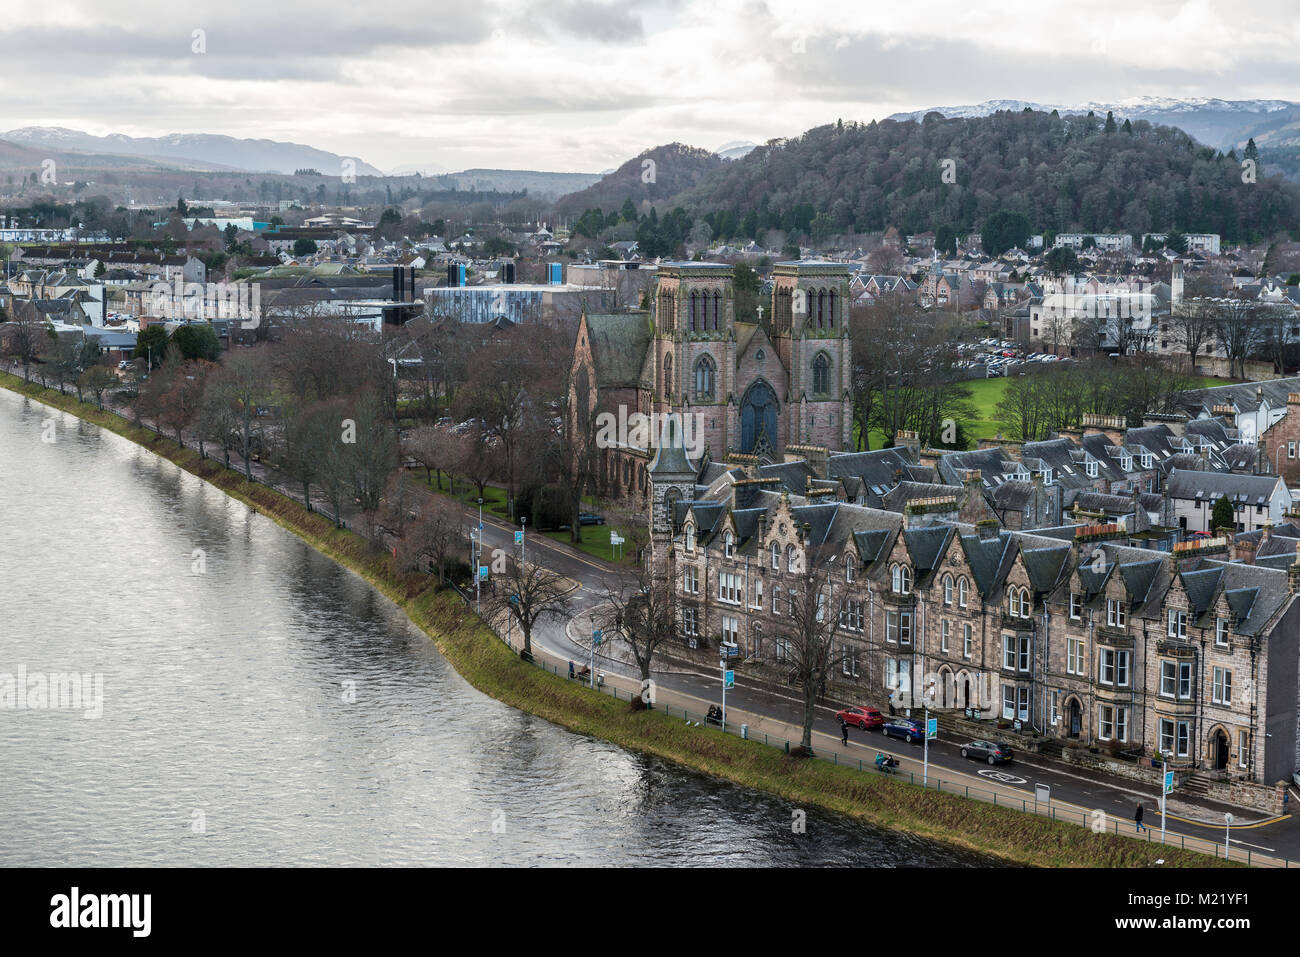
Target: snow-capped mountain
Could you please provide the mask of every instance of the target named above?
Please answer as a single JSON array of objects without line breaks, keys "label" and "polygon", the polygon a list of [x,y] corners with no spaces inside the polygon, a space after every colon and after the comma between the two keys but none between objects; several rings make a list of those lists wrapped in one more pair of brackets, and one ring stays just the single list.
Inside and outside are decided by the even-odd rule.
[{"label": "snow-capped mountain", "polygon": [[[327,175],[339,175],[345,156],[299,144],[262,139],[244,139],[212,134],[174,134],[158,137],[134,137],[118,133],[100,136],[61,127],[25,127],[0,134],[0,139],[36,149],[145,157],[163,160],[185,160],[189,164],[210,164],[213,168],[285,173],[305,168],[315,169]],[[379,170],[356,158],[351,158],[357,175],[383,175]]]},{"label": "snow-capped mountain", "polygon": [[1275,126],[1285,126],[1300,118],[1300,102],[1272,99],[1228,100],[1206,97],[1179,98],[1151,96],[1138,96],[1111,102],[1091,102],[1079,104],[1048,104],[1018,100],[990,100],[975,104],[934,108],[890,115],[889,120],[920,120],[927,112],[938,112],[948,117],[980,117],[1004,110],[1020,111],[1026,108],[1064,113],[1113,112],[1118,120],[1132,119],[1179,127],[1199,141],[1216,148],[1227,149],[1241,146],[1250,135],[1261,143],[1268,140]]},{"label": "snow-capped mountain", "polygon": [[725,158],[734,160],[743,157],[757,147],[757,144],[749,141],[732,141],[724,144],[715,151],[717,154]]}]

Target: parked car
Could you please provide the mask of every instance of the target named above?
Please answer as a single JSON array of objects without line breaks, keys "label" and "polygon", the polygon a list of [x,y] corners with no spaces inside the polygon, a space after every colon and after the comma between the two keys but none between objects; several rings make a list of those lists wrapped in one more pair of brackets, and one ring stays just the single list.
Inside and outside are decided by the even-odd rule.
[{"label": "parked car", "polygon": [[850,707],[837,712],[836,716],[841,725],[847,724],[864,730],[879,727],[885,722],[881,712],[873,708],[857,707]]},{"label": "parked car", "polygon": [[584,512],[579,515],[580,525],[602,525],[606,522],[603,516],[592,513]]},{"label": "parked car", "polygon": [[881,729],[885,737],[898,737],[913,743],[918,743],[924,739],[924,730],[919,721],[901,717],[893,717],[883,721]]},{"label": "parked car", "polygon": [[1013,761],[1013,752],[1010,746],[1003,742],[992,742],[981,739],[976,739],[961,746],[960,752],[962,757],[977,760],[985,760],[991,765]]}]

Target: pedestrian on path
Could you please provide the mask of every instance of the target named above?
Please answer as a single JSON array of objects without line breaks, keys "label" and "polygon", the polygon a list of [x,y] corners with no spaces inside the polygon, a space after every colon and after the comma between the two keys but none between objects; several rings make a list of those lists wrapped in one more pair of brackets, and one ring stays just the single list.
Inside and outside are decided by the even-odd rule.
[{"label": "pedestrian on path", "polygon": [[847,746],[848,740],[849,728],[847,722],[842,722],[841,727],[841,736],[843,745]]},{"label": "pedestrian on path", "polygon": [[1139,832],[1145,829],[1143,822],[1143,817],[1144,811],[1143,807],[1140,803],[1137,804],[1134,818],[1137,832]]}]

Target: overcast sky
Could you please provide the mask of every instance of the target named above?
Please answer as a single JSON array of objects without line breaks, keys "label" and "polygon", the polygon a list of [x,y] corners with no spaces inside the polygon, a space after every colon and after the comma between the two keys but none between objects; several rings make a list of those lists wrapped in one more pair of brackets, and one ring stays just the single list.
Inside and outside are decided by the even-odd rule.
[{"label": "overcast sky", "polygon": [[[713,150],[731,141],[789,136],[837,118],[868,120],[904,110],[1001,98],[1066,104],[1146,95],[1300,99],[1300,21],[1291,2],[1143,2],[1096,0],[1059,10],[1055,4],[1018,2],[908,3],[807,0],[463,0],[452,3],[233,0],[193,3],[87,0],[44,0],[7,7],[0,33],[0,130],[37,124],[134,135],[199,132],[294,141],[360,158],[385,170],[412,165],[592,171],[613,167],[651,146],[678,140]],[[193,53],[195,30],[204,30],[205,53]]]}]

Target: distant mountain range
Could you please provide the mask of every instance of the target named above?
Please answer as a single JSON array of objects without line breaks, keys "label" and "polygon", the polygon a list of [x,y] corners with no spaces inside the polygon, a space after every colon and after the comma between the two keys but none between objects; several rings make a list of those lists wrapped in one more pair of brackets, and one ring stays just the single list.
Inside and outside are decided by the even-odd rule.
[{"label": "distant mountain range", "polygon": [[928,112],[938,112],[949,118],[970,118],[987,116],[999,111],[1009,110],[1018,112],[1028,108],[1038,111],[1081,114],[1091,111],[1100,116],[1111,110],[1120,122],[1124,119],[1143,119],[1153,123],[1178,127],[1202,143],[1225,151],[1243,146],[1249,137],[1254,137],[1258,146],[1300,145],[1300,102],[1270,99],[1228,100],[1213,98],[1178,98],[1142,96],[1107,103],[1097,102],[1071,105],[1047,104],[1018,100],[989,100],[978,104],[942,107],[892,114],[888,120],[919,120]]},{"label": "distant mountain range", "polygon": [[60,127],[25,127],[0,134],[0,140],[48,154],[58,153],[75,160],[78,154],[132,157],[165,166],[182,166],[193,169],[236,170],[290,174],[299,169],[314,169],[326,175],[340,175],[345,159],[353,159],[356,175],[383,176],[382,172],[364,161],[299,144],[262,139],[242,139],[216,134],[174,134],[158,137],[133,137],[122,134],[100,136]]}]

